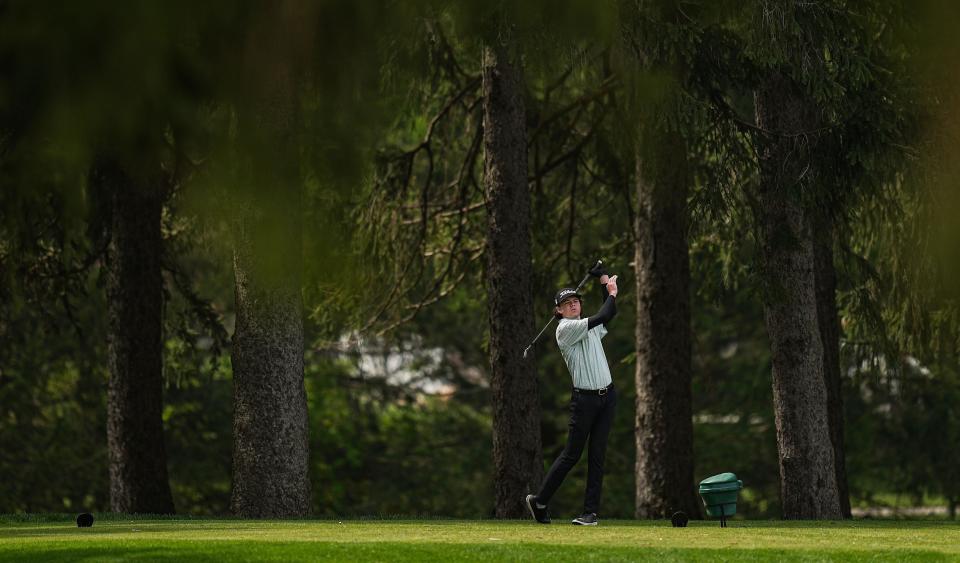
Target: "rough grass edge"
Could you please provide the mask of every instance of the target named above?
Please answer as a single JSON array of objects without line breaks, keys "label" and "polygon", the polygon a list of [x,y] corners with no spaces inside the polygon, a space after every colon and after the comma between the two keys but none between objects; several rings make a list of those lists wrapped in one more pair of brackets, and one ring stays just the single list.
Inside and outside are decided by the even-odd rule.
[{"label": "rough grass edge", "polygon": [[[353,521],[362,520],[383,521],[417,520],[426,521],[445,521],[464,520],[460,518],[422,514],[388,514],[333,516],[329,515],[276,518],[245,518],[233,515],[203,515],[95,512],[91,512],[96,521],[111,522],[120,521],[172,520],[195,521],[245,520],[254,521],[259,520],[282,521],[334,521],[346,519]],[[47,523],[75,522],[77,517],[81,512],[75,513],[22,513],[0,514],[0,524]],[[499,521],[491,519],[488,521]]]}]

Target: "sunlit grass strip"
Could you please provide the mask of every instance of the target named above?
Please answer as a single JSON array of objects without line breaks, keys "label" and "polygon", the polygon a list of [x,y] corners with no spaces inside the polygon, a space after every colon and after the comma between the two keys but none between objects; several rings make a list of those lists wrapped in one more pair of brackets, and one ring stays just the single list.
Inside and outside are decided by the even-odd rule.
[{"label": "sunlit grass strip", "polygon": [[524,521],[384,520],[332,520],[260,521],[221,519],[99,519],[93,528],[79,529],[71,522],[21,521],[0,517],[0,559],[22,561],[133,560],[401,560],[479,561],[484,560],[746,560],[960,560],[960,523],[927,521],[783,522],[763,521],[732,521],[729,528],[721,529],[716,522],[692,522],[689,528],[671,528],[668,522],[605,521],[597,528],[579,528],[560,521],[547,527]]}]

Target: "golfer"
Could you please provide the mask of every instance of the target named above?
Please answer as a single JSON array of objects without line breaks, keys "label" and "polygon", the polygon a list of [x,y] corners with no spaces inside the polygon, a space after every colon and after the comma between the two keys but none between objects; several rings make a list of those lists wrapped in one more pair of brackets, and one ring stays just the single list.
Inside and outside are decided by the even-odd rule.
[{"label": "golfer", "polygon": [[571,522],[576,525],[598,525],[606,443],[613,419],[616,396],[609,368],[601,342],[607,331],[606,325],[616,315],[617,276],[609,277],[602,268],[596,268],[589,273],[599,279],[604,300],[597,314],[581,320],[581,297],[574,288],[562,288],[555,297],[556,314],[560,319],[556,332],[556,339],[571,376],[573,385],[570,407],[569,436],[565,447],[550,469],[538,493],[527,495],[526,503],[536,521],[545,524],[550,523],[548,504],[568,473],[578,461],[589,439],[587,481],[582,514]]}]

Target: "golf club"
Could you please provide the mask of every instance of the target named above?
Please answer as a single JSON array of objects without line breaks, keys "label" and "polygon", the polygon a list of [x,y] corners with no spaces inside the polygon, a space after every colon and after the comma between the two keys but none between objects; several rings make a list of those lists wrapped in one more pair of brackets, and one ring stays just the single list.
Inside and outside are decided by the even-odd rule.
[{"label": "golf club", "polygon": [[[527,347],[523,350],[523,359],[527,358],[529,351],[536,343],[542,335],[552,323],[557,318],[552,314],[550,319],[540,332]],[[590,277],[589,270],[588,272],[578,285],[575,290],[578,294],[582,287],[588,280]],[[598,268],[602,266],[602,260],[598,260],[591,270]]]}]

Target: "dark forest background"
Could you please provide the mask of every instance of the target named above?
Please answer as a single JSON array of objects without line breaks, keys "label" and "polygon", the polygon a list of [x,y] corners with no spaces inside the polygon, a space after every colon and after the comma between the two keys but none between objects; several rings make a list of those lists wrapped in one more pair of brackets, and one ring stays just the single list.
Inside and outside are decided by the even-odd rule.
[{"label": "dark forest background", "polygon": [[[620,279],[619,313],[604,344],[620,399],[607,454],[603,516],[637,517],[637,365],[646,361],[638,332],[638,263],[644,218],[677,227],[687,253],[688,289],[663,305],[676,316],[689,310],[689,380],[693,446],[691,491],[702,478],[732,470],[745,484],[738,510],[749,519],[783,516],[770,332],[765,313],[780,294],[767,252],[781,231],[763,210],[770,155],[787,145],[785,161],[798,167],[790,201],[803,211],[834,275],[836,374],[849,502],[856,516],[869,507],[944,507],[953,518],[960,499],[960,380],[957,305],[957,117],[957,9],[940,2],[525,2],[517,6],[465,2],[290,2],[37,3],[5,0],[0,12],[0,513],[124,510],[199,515],[244,513],[237,491],[238,365],[303,382],[305,437],[306,505],[284,511],[322,516],[407,515],[483,518],[510,513],[498,510],[493,433],[502,385],[490,362],[495,353],[526,345],[550,317],[555,290],[576,284],[599,257]],[[491,259],[489,161],[489,81],[506,62],[522,70],[517,89],[526,159],[529,255],[522,268]],[[549,330],[530,364],[512,363],[505,376],[535,380],[542,462],[549,465],[565,444],[571,381]],[[157,504],[121,504],[122,449],[160,481]],[[554,514],[578,513],[587,465],[579,464],[550,506]],[[765,125],[763,108],[797,102],[810,117],[796,130]],[[491,335],[491,304],[520,309],[522,330]],[[107,429],[147,409],[158,423],[127,434]],[[244,432],[273,432],[271,413],[285,411],[285,398],[265,409]],[[525,301],[501,295],[495,280],[521,282]],[[121,382],[122,364],[156,377]],[[600,306],[599,290],[589,287],[583,302],[587,313]],[[637,191],[645,177],[667,191]]]}]

